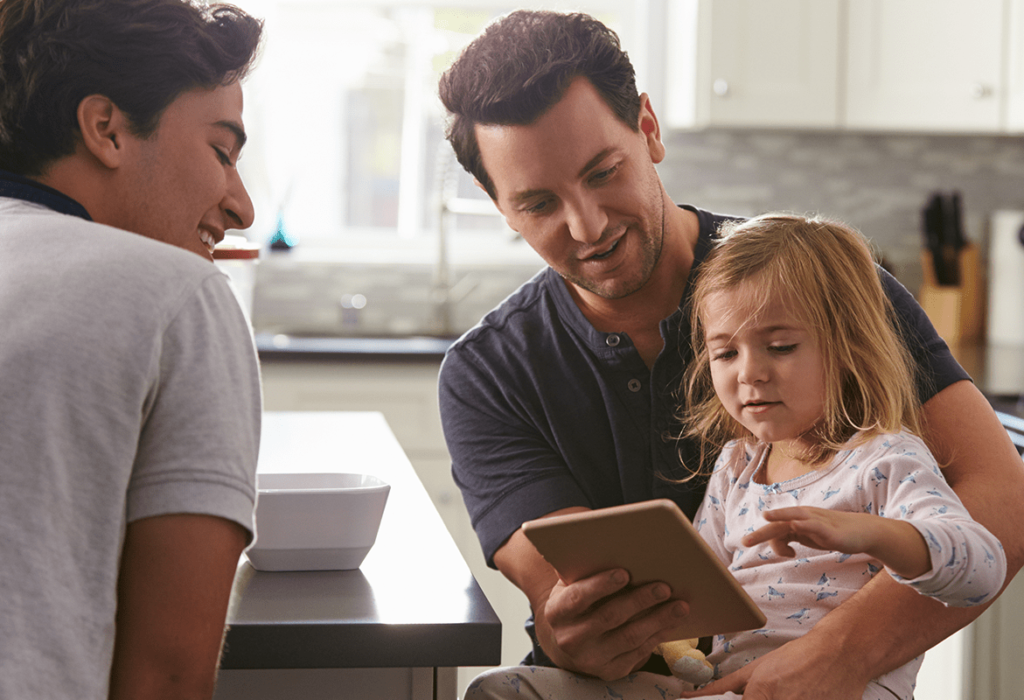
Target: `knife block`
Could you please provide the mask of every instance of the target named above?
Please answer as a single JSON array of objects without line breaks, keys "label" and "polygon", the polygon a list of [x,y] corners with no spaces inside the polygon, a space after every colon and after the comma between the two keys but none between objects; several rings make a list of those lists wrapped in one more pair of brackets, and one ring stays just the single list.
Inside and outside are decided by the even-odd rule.
[{"label": "knife block", "polygon": [[968,243],[958,252],[959,285],[940,285],[936,279],[931,252],[923,249],[921,257],[924,279],[917,299],[940,335],[949,345],[968,344],[981,340],[984,324],[984,296],[980,271],[978,249],[974,244]]}]

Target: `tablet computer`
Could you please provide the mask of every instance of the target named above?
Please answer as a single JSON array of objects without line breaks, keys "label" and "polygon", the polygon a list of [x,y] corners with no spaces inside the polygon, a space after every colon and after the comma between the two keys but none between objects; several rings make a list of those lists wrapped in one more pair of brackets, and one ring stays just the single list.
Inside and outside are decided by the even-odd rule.
[{"label": "tablet computer", "polygon": [[766,617],[710,548],[675,503],[664,498],[650,501],[534,520],[523,524],[523,532],[565,582],[571,583],[609,569],[622,568],[630,573],[630,585],[637,586],[656,581],[666,582],[672,589],[672,598],[687,601],[691,612],[675,632],[677,640],[761,628],[765,623]]}]

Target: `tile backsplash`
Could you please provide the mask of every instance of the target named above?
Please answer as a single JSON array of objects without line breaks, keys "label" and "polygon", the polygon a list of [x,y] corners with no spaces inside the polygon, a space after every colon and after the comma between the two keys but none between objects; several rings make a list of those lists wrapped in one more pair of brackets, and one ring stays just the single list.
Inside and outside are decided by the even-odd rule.
[{"label": "tile backsplash", "polygon": [[[672,199],[722,213],[753,215],[773,210],[824,214],[847,222],[871,238],[890,270],[916,295],[921,284],[921,212],[933,190],[959,190],[963,196],[964,224],[968,239],[977,245],[986,264],[990,214],[997,209],[1024,209],[1024,137],[742,130],[713,129],[702,131],[675,131],[663,135],[668,155],[657,168]],[[452,243],[453,263],[451,273],[452,290],[447,296],[436,289],[433,244],[418,253],[406,251],[403,258],[386,256],[369,264],[346,254],[345,261],[308,255],[269,255],[258,269],[253,321],[260,331],[305,335],[456,335],[470,327],[505,296],[536,272],[542,263],[520,240],[478,260],[460,245]],[[359,304],[345,303],[358,295]]]},{"label": "tile backsplash", "polygon": [[894,274],[915,294],[920,284],[921,212],[932,190],[959,190],[963,195],[964,224],[968,239],[978,245],[985,259],[989,215],[996,209],[1024,209],[1024,137],[816,132],[796,132],[717,129],[691,132],[679,131],[664,135],[668,155],[658,168],[667,190],[675,200],[719,212],[749,216],[773,210],[829,215],[852,225],[871,238]]}]

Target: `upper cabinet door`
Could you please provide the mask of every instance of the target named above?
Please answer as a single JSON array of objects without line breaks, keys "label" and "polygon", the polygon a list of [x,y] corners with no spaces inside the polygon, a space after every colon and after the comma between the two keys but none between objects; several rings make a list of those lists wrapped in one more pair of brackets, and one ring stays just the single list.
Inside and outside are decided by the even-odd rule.
[{"label": "upper cabinet door", "polygon": [[709,123],[717,125],[774,127],[835,128],[838,116],[837,83],[840,40],[839,0],[713,0],[702,4],[704,29],[710,40],[707,45],[708,70],[699,71],[704,80],[698,87],[706,101]]},{"label": "upper cabinet door", "polygon": [[670,0],[667,44],[668,118],[669,126],[688,127],[719,126],[742,127],[836,128],[838,121],[838,80],[841,41],[840,0]]},{"label": "upper cabinet door", "polygon": [[1024,132],[1024,0],[1009,0],[1006,43],[1006,74],[1007,78],[1006,97],[1006,116],[1005,131],[1012,133]]},{"label": "upper cabinet door", "polygon": [[1003,125],[1006,86],[1003,75],[1005,0],[853,0],[848,3],[848,44],[845,125],[850,128],[939,131],[998,131]]}]

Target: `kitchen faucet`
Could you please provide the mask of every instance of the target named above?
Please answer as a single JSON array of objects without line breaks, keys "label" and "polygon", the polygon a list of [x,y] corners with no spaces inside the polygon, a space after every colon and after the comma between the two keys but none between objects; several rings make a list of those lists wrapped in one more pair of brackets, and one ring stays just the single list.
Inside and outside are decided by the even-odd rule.
[{"label": "kitchen faucet", "polygon": [[432,286],[432,299],[434,303],[433,329],[435,334],[443,337],[453,335],[452,307],[467,297],[480,283],[478,276],[470,272],[453,284],[449,251],[451,236],[455,227],[455,220],[458,215],[489,216],[501,216],[491,201],[458,196],[458,182],[459,168],[453,152],[447,142],[443,140],[438,151],[439,217],[437,255]]}]

